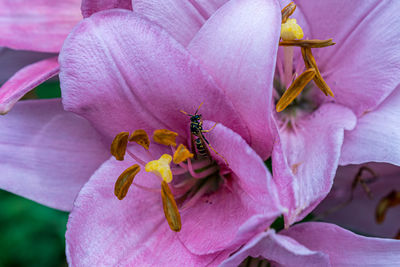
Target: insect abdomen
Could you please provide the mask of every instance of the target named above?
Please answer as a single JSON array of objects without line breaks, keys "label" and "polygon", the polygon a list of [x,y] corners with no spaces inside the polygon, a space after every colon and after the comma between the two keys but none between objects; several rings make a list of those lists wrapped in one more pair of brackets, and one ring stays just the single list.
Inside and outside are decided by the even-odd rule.
[{"label": "insect abdomen", "polygon": [[199,153],[202,157],[206,157],[208,156],[207,152],[202,143],[200,139],[201,138],[196,138],[195,140],[195,144],[197,149],[198,155]]}]

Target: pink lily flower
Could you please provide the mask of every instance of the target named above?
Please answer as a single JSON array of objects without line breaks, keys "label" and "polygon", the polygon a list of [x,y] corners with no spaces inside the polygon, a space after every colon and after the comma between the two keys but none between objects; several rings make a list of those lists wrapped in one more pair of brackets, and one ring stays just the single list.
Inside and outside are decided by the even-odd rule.
[{"label": "pink lily flower", "polygon": [[[398,223],[400,219],[400,194],[400,178],[400,168],[394,165],[379,163],[371,163],[360,165],[351,165],[338,168],[334,183],[331,191],[314,212],[318,219],[328,222],[336,224],[366,235],[389,238],[400,238],[400,228]],[[386,207],[386,203],[392,203]]]},{"label": "pink lily flower", "polygon": [[[217,264],[256,233],[266,228],[281,212],[272,180],[260,156],[253,151],[248,144],[264,158],[270,151],[270,140],[264,140],[269,116],[255,114],[258,121],[249,118],[249,109],[268,110],[268,97],[257,99],[256,92],[268,92],[265,87],[270,85],[275,62],[264,59],[276,55],[276,43],[279,37],[279,6],[268,1],[254,1],[252,5],[240,0],[229,2],[202,28],[209,31],[213,30],[225,44],[244,53],[238,58],[231,58],[229,65],[233,68],[240,62],[243,68],[236,70],[236,75],[230,75],[231,69],[226,68],[224,72],[208,73],[186,49],[158,26],[129,11],[116,10],[98,13],[80,23],[67,39],[60,55],[61,72],[60,77],[65,108],[88,119],[97,130],[110,139],[123,130],[131,132],[138,129],[143,129],[148,132],[163,128],[178,132],[182,144],[190,144],[188,118],[180,113],[179,109],[192,113],[200,103],[204,102],[201,112],[205,119],[220,123],[206,136],[210,143],[229,163],[230,174],[219,173],[228,181],[215,192],[200,196],[193,206],[182,211],[182,230],[177,234],[170,230],[161,211],[160,194],[133,188],[134,192],[121,202],[112,194],[115,180],[123,170],[135,163],[132,159],[120,163],[113,160],[108,161],[99,168],[80,192],[70,216],[66,237],[69,262],[74,265],[107,263],[106,264],[173,264],[178,265]],[[235,36],[235,40],[253,37],[256,41],[244,48],[235,48],[236,42],[226,42],[226,37],[233,32],[220,31],[220,27],[233,28],[241,26],[240,34],[245,26],[247,34]],[[140,186],[159,188],[159,181],[148,174],[140,172],[135,179]],[[132,147],[135,157],[145,162],[159,158]],[[168,153],[168,149],[156,148],[150,153],[156,155]],[[254,93],[238,90],[246,84]],[[260,51],[253,48],[261,48],[265,56],[256,58]],[[253,107],[243,106],[240,101],[247,103],[252,102]],[[265,10],[254,17],[254,11],[261,9]],[[256,23],[248,24],[250,14]],[[223,87],[213,79],[224,80]],[[178,185],[172,184],[173,192]],[[262,31],[264,37],[257,38]],[[223,160],[219,168],[224,169]],[[260,78],[255,84],[254,77]],[[273,28],[266,31],[266,26]]]},{"label": "pink lily flower", "polygon": [[222,267],[237,266],[244,261],[244,266],[268,266],[268,265],[289,267],[294,266],[394,266],[400,265],[400,256],[398,252],[400,248],[400,241],[389,239],[364,237],[356,234],[332,224],[324,223],[310,222],[297,224],[286,230],[282,231],[278,234],[273,230],[261,233],[255,237],[238,251],[232,255],[220,265]]},{"label": "pink lily flower", "polygon": [[[380,118],[384,117],[397,121],[397,93],[396,88],[400,82],[400,53],[396,38],[400,21],[393,11],[399,8],[399,2],[363,1],[324,1],[320,2],[296,1],[297,8],[292,16],[304,30],[304,39],[327,39],[332,38],[336,45],[313,49],[315,59],[322,76],[334,94],[334,97],[325,96],[312,81],[309,90],[302,93],[301,97],[285,111],[275,114],[278,136],[272,157],[273,171],[280,192],[287,196],[283,199],[284,206],[288,207],[289,211],[285,216],[286,226],[300,220],[313,210],[330,191],[338,164],[347,164],[374,161],[388,162],[400,165],[399,153],[394,151],[400,139],[394,124]],[[278,53],[276,80],[285,89],[285,82],[302,73],[305,67],[299,48],[291,55],[281,47]],[[276,86],[276,101],[281,87]],[[290,1],[282,1],[281,6],[285,7]],[[380,148],[375,150],[372,146]]]},{"label": "pink lily flower", "polygon": [[[23,50],[32,52],[30,56],[33,60],[20,59],[20,54],[27,55],[19,51],[8,51],[6,56],[1,55],[2,67],[2,71],[11,67],[16,61],[21,62],[20,70],[15,73],[6,83],[4,83],[0,89],[0,114],[6,114],[22,96],[43,82],[55,76],[59,73],[59,65],[57,60],[57,56],[65,39],[76,23],[82,19],[80,8],[82,9],[83,18],[89,16],[93,13],[101,10],[113,8],[122,8],[131,9],[131,0],[104,0],[100,1],[74,0],[5,0],[0,2],[0,17],[2,17],[0,31],[0,46],[10,48],[14,50]],[[10,53],[14,54],[10,59]],[[26,66],[22,65],[24,62]]]},{"label": "pink lily flower", "polygon": [[[90,171],[103,156],[103,147],[95,144],[102,138],[108,142],[120,131],[143,129],[150,133],[155,129],[166,128],[179,133],[178,142],[189,144],[189,118],[178,111],[194,112],[200,103],[204,102],[201,112],[205,119],[220,123],[206,136],[210,143],[229,164],[228,169],[223,161],[219,162],[223,183],[214,191],[205,190],[205,194],[198,195],[187,208],[181,210],[182,228],[178,234],[170,230],[162,212],[162,204],[159,192],[148,192],[160,189],[160,183],[154,176],[143,171],[138,174],[132,187],[124,200],[120,201],[113,194],[115,181],[122,171],[136,162],[155,160],[160,154],[171,153],[170,149],[151,143],[150,150],[151,156],[140,147],[128,147],[135,160],[126,155],[125,161],[120,162],[110,159],[100,166],[81,190],[71,213],[67,233],[67,257],[71,265],[126,264],[161,264],[216,265],[257,233],[268,227],[277,216],[282,213],[275,186],[262,160],[270,155],[272,142],[264,137],[269,121],[268,111],[270,104],[266,87],[271,86],[275,61],[265,60],[276,55],[276,43],[279,37],[279,8],[277,4],[259,0],[250,3],[235,0],[226,5],[207,27],[208,31],[214,29],[221,40],[225,40],[226,31],[219,32],[218,26],[222,25],[227,28],[238,28],[234,41],[258,39],[244,48],[235,48],[235,41],[228,45],[239,52],[240,57],[231,58],[228,65],[234,68],[236,64],[242,64],[243,70],[237,69],[234,76],[230,75],[231,69],[226,68],[225,72],[210,73],[180,44],[161,28],[130,11],[116,10],[97,13],[80,23],[67,39],[60,55],[61,72],[60,77],[65,108],[87,118],[102,135],[92,134],[94,140],[88,143],[87,138],[91,130],[87,125],[77,132],[82,122],[79,118],[52,110],[45,106],[52,105],[59,107],[59,102],[22,102],[2,121],[10,133],[20,128],[13,124],[18,110],[36,110],[36,115],[43,109],[48,109],[47,120],[34,124],[41,133],[50,133],[50,138],[41,139],[40,145],[47,147],[59,143],[53,138],[57,130],[57,138],[69,137],[66,150],[69,155],[68,162],[72,161],[79,166],[86,165],[85,159],[89,158],[90,167],[78,170],[68,167],[68,172],[83,178],[79,171]],[[47,121],[59,116],[71,116],[68,134],[47,126]],[[64,199],[54,199],[54,193],[47,199],[42,197],[41,202],[57,207],[68,207],[72,201],[71,194]],[[37,193],[44,190],[59,192],[66,186],[42,183],[43,188],[33,190],[36,194],[29,196],[34,199],[41,196]],[[9,188],[16,184],[12,179],[16,169],[9,171],[9,178],[3,181],[2,187]],[[60,171],[60,181],[68,178],[59,165],[51,168],[47,177]],[[262,111],[250,119],[248,108],[239,102],[252,103],[250,109]],[[21,195],[28,195],[29,186],[19,184],[15,187]],[[255,94],[239,90],[244,85],[252,90],[266,96],[258,99]],[[12,148],[24,142],[21,136],[17,136]],[[173,189],[177,189],[179,174],[170,185]],[[86,137],[75,145],[70,144],[74,139]],[[256,22],[250,25],[246,22],[250,16]],[[18,154],[13,160],[17,163],[22,156]],[[253,48],[262,48],[261,58],[256,56],[261,51]],[[83,182],[77,179],[71,183],[78,184]],[[246,35],[238,34],[246,28]],[[263,9],[255,17],[254,12]],[[41,184],[38,179],[32,184]]]}]

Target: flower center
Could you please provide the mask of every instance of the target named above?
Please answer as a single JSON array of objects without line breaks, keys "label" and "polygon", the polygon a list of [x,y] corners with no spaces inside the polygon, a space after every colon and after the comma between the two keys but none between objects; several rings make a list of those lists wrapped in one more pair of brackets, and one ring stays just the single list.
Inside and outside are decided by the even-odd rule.
[{"label": "flower center", "polygon": [[[278,116],[284,123],[291,122],[300,114],[311,112],[316,109],[318,105],[314,100],[313,86],[309,83],[313,80],[315,84],[325,95],[333,96],[333,93],[322,77],[311,49],[314,48],[321,48],[333,45],[332,39],[323,40],[315,39],[310,40],[306,39],[302,39],[304,35],[301,27],[295,19],[288,18],[295,12],[296,6],[293,2],[285,7],[282,11],[281,42],[278,44],[283,47],[283,53],[284,59],[277,62],[277,72],[275,76],[274,87],[275,89],[274,96],[276,100],[276,110],[278,113],[285,111]],[[301,62],[298,62],[294,68],[294,47],[300,47],[304,66],[301,66]]]},{"label": "flower center", "polygon": [[[171,154],[165,153],[158,160],[153,156],[149,149],[151,142],[147,134],[144,130],[136,130],[129,136],[129,132],[121,132],[114,139],[111,146],[111,154],[118,160],[123,161],[126,153],[138,163],[125,170],[118,178],[115,184],[114,193],[118,199],[123,200],[127,194],[130,187],[133,185],[141,189],[160,194],[162,199],[164,214],[171,230],[178,232],[182,228],[180,213],[192,206],[203,196],[215,192],[226,178],[229,172],[221,172],[220,167],[212,158],[208,148],[212,149],[218,156],[225,160],[227,166],[229,166],[225,159],[216,151],[211,146],[203,134],[212,130],[215,125],[209,130],[203,130],[201,117],[197,110],[194,116],[184,112],[191,117],[191,135],[192,153],[184,144],[180,144],[176,149],[177,144],[176,140],[178,133],[164,129],[155,130],[153,134],[153,141],[170,148]],[[154,173],[161,185],[161,189],[157,188],[150,188],[134,182],[134,177],[141,171],[141,166],[144,167],[146,172]],[[140,145],[153,160],[147,161],[135,154],[131,152],[130,146]]]}]

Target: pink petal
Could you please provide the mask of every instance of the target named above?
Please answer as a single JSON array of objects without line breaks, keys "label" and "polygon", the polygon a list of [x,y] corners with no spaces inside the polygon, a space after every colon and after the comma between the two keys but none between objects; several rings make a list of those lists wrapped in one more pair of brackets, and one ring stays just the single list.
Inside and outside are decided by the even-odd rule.
[{"label": "pink petal", "polygon": [[132,10],[132,0],[82,0],[81,10],[84,18],[88,17],[94,13],[104,10],[118,8]]},{"label": "pink petal", "polygon": [[276,187],[271,178],[270,174],[261,158],[254,152],[240,136],[222,125],[219,125],[206,136],[210,143],[227,161],[234,174],[218,192],[209,196],[202,197],[195,206],[181,215],[185,225],[178,236],[190,251],[196,254],[204,254],[213,253],[228,247],[239,246],[246,241],[272,223],[282,212],[279,203]]},{"label": "pink petal", "polygon": [[280,132],[280,141],[276,141],[272,157],[274,179],[278,186],[278,190],[281,195],[281,201],[290,210],[285,216],[285,225],[289,225],[301,219],[305,216],[327,195],[331,188],[338,163],[340,154],[340,150],[343,140],[344,130],[351,130],[355,125],[356,119],[353,113],[347,108],[334,104],[325,104],[312,114],[296,121],[296,131],[289,127]]},{"label": "pink petal", "polygon": [[251,135],[251,146],[264,158],[268,157],[272,150],[273,139],[270,120],[272,87],[280,29],[280,7],[275,1],[257,0],[252,1],[240,0],[232,0],[221,8],[210,18],[193,39],[189,46],[190,52],[199,59],[203,65],[230,98],[241,116],[246,123]]},{"label": "pink petal", "polygon": [[0,25],[0,46],[4,46],[15,49],[28,50],[43,52],[58,52],[67,35],[76,23],[82,18],[79,11],[80,4],[79,0],[4,0],[0,2],[0,16],[2,19]]},{"label": "pink petal", "polygon": [[363,115],[359,118],[355,129],[345,133],[345,137],[342,149],[342,154],[340,163],[341,165],[356,164],[373,161],[380,162],[385,162],[400,165],[400,150],[398,149],[400,146],[400,127],[399,123],[400,113],[400,87],[398,87],[377,109]]},{"label": "pink petal", "polygon": [[[379,225],[375,219],[375,211],[379,201],[393,190],[400,191],[400,168],[394,165],[378,163],[370,163],[362,166],[367,166],[373,170],[378,176],[375,180],[368,183],[367,186],[371,190],[372,198],[369,198],[365,191],[359,183],[353,193],[353,198],[351,202],[345,205],[351,197],[351,190],[354,179],[361,166],[362,165],[351,165],[343,167],[339,167],[334,182],[332,190],[313,213],[321,220],[328,222],[337,224],[348,229],[352,229],[356,232],[372,236],[391,238],[395,237],[400,228],[398,223],[400,220],[400,211],[399,207],[395,207],[388,210],[385,220]],[[373,177],[366,172],[361,175],[363,179],[368,180]]]},{"label": "pink petal", "polygon": [[392,29],[400,28],[400,17],[396,15],[400,5],[400,1],[364,1],[360,0],[352,1],[341,0],[319,1],[306,1],[296,1],[298,11],[303,14],[310,27],[310,32],[305,34],[305,38],[314,38],[323,39],[332,38],[337,44],[329,48],[325,48],[317,51],[316,59],[322,73],[328,85],[330,85],[335,95],[335,101],[349,107],[358,115],[372,110],[384,100],[396,87],[400,82],[400,52],[398,48],[398,33]]},{"label": "pink petal", "polygon": [[[71,266],[166,266],[170,265],[181,266],[204,266],[208,264],[215,266],[225,258],[230,251],[219,254],[212,254],[201,256],[192,254],[184,247],[176,233],[170,230],[164,217],[160,193],[145,191],[133,186],[122,201],[118,200],[113,193],[115,180],[123,171],[133,163],[128,160],[117,162],[112,159],[102,165],[94,174],[79,194],[68,222],[66,237],[67,246],[66,250],[68,261]],[[159,181],[151,174],[147,173],[142,170],[135,179],[138,184],[160,188]],[[182,227],[186,227],[184,220]]]},{"label": "pink petal", "polygon": [[205,102],[200,111],[204,118],[220,122],[239,133],[248,141],[248,131],[223,92],[190,54],[164,31],[156,25],[140,17],[133,12],[120,10],[107,10],[95,14],[78,25],[66,41],[60,56],[61,71],[60,76],[64,107],[81,115],[93,123],[96,128],[109,137],[123,130],[131,131],[141,128],[150,132],[158,128],[165,128],[176,131],[183,136],[188,134],[189,118],[180,112],[180,109],[193,114],[201,102]]},{"label": "pink petal", "polygon": [[132,0],[132,4],[134,11],[140,13],[150,20],[155,22],[161,26],[179,42],[184,46],[188,44],[204,23],[218,8],[229,0],[193,0],[189,1],[173,0]]},{"label": "pink petal", "polygon": [[323,253],[310,250],[295,240],[289,237],[277,234],[276,234],[274,230],[268,230],[270,231],[260,233],[239,250],[239,251],[232,255],[219,266],[224,267],[237,266],[249,256],[254,258],[265,259],[276,264],[287,267],[296,266],[330,266],[328,256]]},{"label": "pink petal", "polygon": [[40,84],[54,76],[58,74],[59,70],[59,65],[56,56],[51,58],[45,59],[35,63],[27,66],[23,68],[16,73],[0,88],[0,114],[5,114],[14,106],[17,101],[21,98],[28,92],[33,89]]},{"label": "pink petal", "polygon": [[87,122],[73,114],[63,111],[60,100],[38,100],[36,101],[23,101],[17,104],[13,110],[6,116],[0,118],[0,148],[1,168],[0,184],[1,188],[51,207],[63,210],[70,210],[74,200],[81,187],[85,183],[96,168],[102,163],[109,152],[104,148],[99,136]]},{"label": "pink petal", "polygon": [[280,233],[294,239],[311,250],[322,252],[329,255],[329,259],[332,266],[400,266],[400,254],[398,253],[400,249],[400,240],[376,238],[371,238],[358,235],[332,224],[324,223],[302,223],[294,226]]}]

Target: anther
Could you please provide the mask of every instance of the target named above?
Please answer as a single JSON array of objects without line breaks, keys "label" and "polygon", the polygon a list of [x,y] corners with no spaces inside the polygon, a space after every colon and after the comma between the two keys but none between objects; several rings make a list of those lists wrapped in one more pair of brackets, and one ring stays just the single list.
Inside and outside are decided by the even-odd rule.
[{"label": "anther", "polygon": [[129,133],[127,132],[120,132],[122,133],[117,134],[114,139],[111,145],[111,153],[116,159],[120,161],[124,160],[124,156],[126,151],[128,141]]},{"label": "anther", "polygon": [[281,46],[295,46],[311,48],[321,48],[331,46],[336,44],[331,40],[333,39],[321,40],[317,39],[307,40],[302,39],[300,40],[294,40],[280,41],[279,44]]},{"label": "anther", "polygon": [[149,148],[150,142],[149,138],[147,134],[144,130],[140,129],[139,130],[135,130],[131,135],[128,140],[131,142],[135,142],[143,147],[148,150]]},{"label": "anther", "polygon": [[302,29],[297,23],[296,19],[287,19],[287,21],[281,25],[281,36],[282,40],[287,41],[292,40],[299,39],[303,38],[304,34]]},{"label": "anther", "polygon": [[304,88],[314,77],[316,73],[315,69],[311,68],[309,69],[308,69],[304,72],[298,77],[296,79],[285,92],[282,96],[278,102],[276,106],[276,111],[279,112],[283,111],[301,92]]},{"label": "anther", "polygon": [[146,172],[152,172],[161,178],[168,183],[172,181],[172,172],[170,166],[170,164],[172,160],[172,156],[168,154],[163,154],[158,160],[154,160],[147,163],[145,167]]},{"label": "anther", "polygon": [[376,208],[375,217],[377,223],[382,223],[384,220],[387,212],[389,208],[399,205],[400,205],[400,191],[398,192],[394,190],[393,190],[386,196],[380,200]]},{"label": "anther", "polygon": [[333,97],[334,95],[330,88],[326,83],[322,77],[320,72],[317,66],[314,56],[312,55],[311,48],[305,47],[301,47],[301,49],[302,55],[307,69],[308,68],[314,68],[316,72],[315,76],[314,77],[314,81],[315,83],[325,95],[329,95]]},{"label": "anther", "polygon": [[114,191],[115,196],[120,200],[122,200],[126,195],[133,181],[135,176],[139,173],[140,169],[140,167],[137,163],[124,171],[118,178],[115,184]]},{"label": "anther", "polygon": [[176,145],[176,138],[178,135],[177,133],[166,129],[157,129],[159,130],[155,130],[153,134],[153,140],[158,143],[164,145],[170,146],[171,145],[175,147]]},{"label": "anther", "polygon": [[168,223],[171,230],[178,232],[181,230],[181,219],[179,211],[176,203],[172,193],[168,185],[165,181],[162,181],[161,188],[161,194],[163,206],[164,213]]},{"label": "anther", "polygon": [[288,19],[294,12],[296,8],[296,4],[295,6],[294,2],[292,2],[290,3],[282,9],[281,13],[282,15],[282,23],[286,23],[286,22]]},{"label": "anther", "polygon": [[190,158],[193,158],[194,155],[182,144],[180,144],[176,150],[173,156],[173,162],[176,164],[178,164],[185,161]]}]

